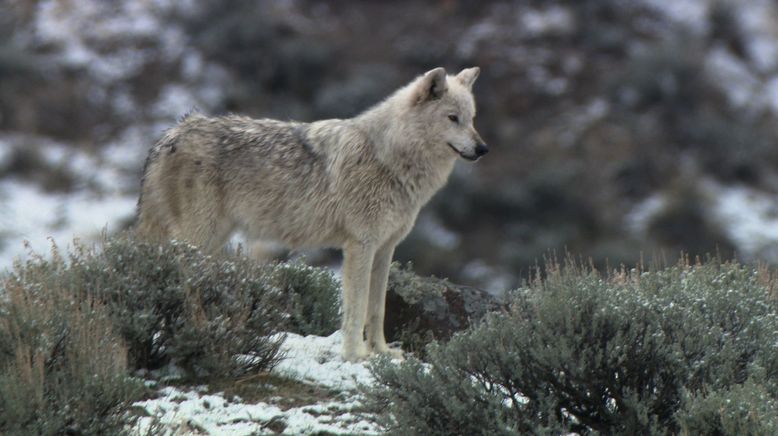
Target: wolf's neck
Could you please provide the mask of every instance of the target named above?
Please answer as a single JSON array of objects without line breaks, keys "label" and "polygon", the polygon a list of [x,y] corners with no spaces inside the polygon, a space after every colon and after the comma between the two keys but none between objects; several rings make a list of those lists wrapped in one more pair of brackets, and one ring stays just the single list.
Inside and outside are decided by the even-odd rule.
[{"label": "wolf's neck", "polygon": [[367,137],[373,148],[377,161],[385,167],[405,188],[409,194],[418,196],[421,201],[425,202],[439,189],[444,185],[454,166],[456,157],[425,142],[423,133],[426,126],[418,120],[409,120],[398,117],[395,109],[397,102],[390,99],[355,118],[355,122]]}]

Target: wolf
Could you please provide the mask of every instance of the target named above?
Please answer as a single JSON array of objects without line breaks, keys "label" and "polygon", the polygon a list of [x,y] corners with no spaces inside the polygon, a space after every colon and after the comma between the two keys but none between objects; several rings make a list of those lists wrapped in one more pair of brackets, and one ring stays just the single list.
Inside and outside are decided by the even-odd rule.
[{"label": "wolf", "polygon": [[476,162],[489,149],[473,126],[476,110],[472,87],[481,70],[475,66],[449,76],[444,68],[435,68],[410,82],[370,109],[350,119],[330,119],[308,123],[258,119],[234,115],[208,117],[198,113],[188,115],[163,135],[150,151],[145,164],[138,207],[137,236],[152,241],[175,239],[189,242],[208,252],[218,251],[237,229],[251,239],[278,243],[290,249],[331,247],[343,249],[342,286],[342,356],[349,361],[359,361],[379,352],[401,357],[401,351],[388,348],[384,334],[385,297],[389,268],[395,247],[409,233],[422,206],[445,184],[458,158]]}]

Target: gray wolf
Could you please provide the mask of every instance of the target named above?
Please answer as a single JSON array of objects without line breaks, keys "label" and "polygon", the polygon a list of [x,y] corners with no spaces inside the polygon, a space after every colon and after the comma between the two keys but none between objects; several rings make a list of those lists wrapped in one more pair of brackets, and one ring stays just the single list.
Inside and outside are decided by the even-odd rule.
[{"label": "gray wolf", "polygon": [[343,358],[353,362],[376,353],[402,354],[387,346],[383,330],[388,272],[395,247],[409,233],[422,206],[445,184],[458,157],[473,162],[489,150],[473,126],[476,109],[471,89],[480,71],[476,66],[450,76],[440,67],[420,76],[368,110],[350,119],[330,119],[310,123],[257,119],[233,115],[217,117],[190,114],[165,133],[151,149],[146,162],[139,201],[137,233],[140,238],[156,241],[171,239],[184,240],[210,252],[219,250],[234,231],[240,230],[252,240],[277,242],[289,248],[334,247],[343,249],[343,304],[342,308]]}]

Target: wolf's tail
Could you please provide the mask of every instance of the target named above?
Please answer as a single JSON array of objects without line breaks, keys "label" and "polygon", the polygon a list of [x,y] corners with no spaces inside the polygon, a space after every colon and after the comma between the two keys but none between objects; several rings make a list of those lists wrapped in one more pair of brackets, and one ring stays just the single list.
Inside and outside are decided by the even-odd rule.
[{"label": "wolf's tail", "polygon": [[150,179],[152,167],[159,164],[159,160],[160,152],[166,147],[174,147],[174,140],[171,136],[166,134],[150,150],[144,163],[140,186],[140,192],[136,208],[136,219],[135,236],[142,240],[160,242],[170,237],[168,226],[162,216],[162,211],[157,203],[155,205],[153,199],[159,197],[159,193],[153,191],[160,188],[156,182]]}]

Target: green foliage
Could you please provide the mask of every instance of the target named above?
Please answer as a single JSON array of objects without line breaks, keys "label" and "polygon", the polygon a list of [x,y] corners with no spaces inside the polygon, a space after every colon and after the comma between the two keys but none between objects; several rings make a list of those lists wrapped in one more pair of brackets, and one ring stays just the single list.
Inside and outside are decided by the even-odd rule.
[{"label": "green foliage", "polygon": [[327,269],[315,268],[300,262],[285,263],[269,266],[270,283],[281,291],[286,301],[285,313],[289,314],[289,318],[286,330],[297,334],[327,336],[339,328],[340,318],[340,284]]},{"label": "green foliage", "polygon": [[391,265],[388,282],[388,287],[410,305],[418,302],[424,298],[430,296],[442,296],[449,284],[446,279],[440,279],[436,277],[421,277],[413,272],[413,266],[411,262],[403,264],[394,261]]},{"label": "green foliage", "polygon": [[590,432],[625,434],[667,434],[684,430],[692,434],[761,434],[777,425],[774,411],[764,404],[773,404],[778,398],[778,358],[774,349],[778,339],[778,305],[763,277],[757,270],[739,265],[710,262],[693,266],[683,264],[655,272],[620,272],[604,279],[593,271],[570,264],[563,268],[553,264],[545,271],[546,277],[514,293],[511,313],[494,315],[469,332],[455,336],[449,343],[428,348],[429,364],[411,360],[397,367],[385,361],[372,366],[378,386],[369,393],[373,404],[387,412],[387,425],[405,434],[486,434]]},{"label": "green foliage", "polygon": [[778,434],[778,401],[775,396],[766,391],[765,387],[750,380],[741,385],[734,385],[728,389],[716,390],[706,394],[690,397],[684,409],[679,414],[679,421],[682,435],[769,435]]}]

